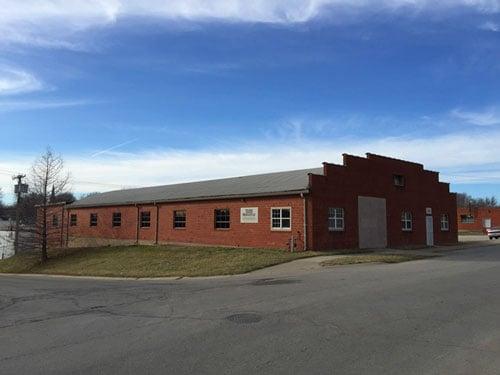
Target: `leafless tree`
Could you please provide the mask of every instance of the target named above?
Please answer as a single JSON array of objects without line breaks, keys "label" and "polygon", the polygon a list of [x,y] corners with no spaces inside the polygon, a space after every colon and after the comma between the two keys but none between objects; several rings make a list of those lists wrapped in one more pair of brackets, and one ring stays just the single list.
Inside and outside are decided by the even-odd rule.
[{"label": "leafless tree", "polygon": [[34,162],[31,171],[30,181],[32,193],[39,195],[41,201],[39,215],[37,219],[36,230],[36,234],[40,241],[41,255],[41,263],[45,262],[48,258],[47,249],[49,233],[48,226],[48,209],[52,197],[65,193],[69,183],[69,174],[64,171],[64,162],[61,156],[55,154],[49,146],[44,153]]}]

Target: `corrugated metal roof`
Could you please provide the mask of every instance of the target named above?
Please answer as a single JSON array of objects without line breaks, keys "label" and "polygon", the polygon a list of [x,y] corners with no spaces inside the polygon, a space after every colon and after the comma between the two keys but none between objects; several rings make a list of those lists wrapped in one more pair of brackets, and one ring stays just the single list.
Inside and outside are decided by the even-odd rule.
[{"label": "corrugated metal roof", "polygon": [[323,168],[315,168],[247,176],[169,185],[111,191],[90,196],[77,201],[70,206],[73,207],[115,205],[171,201],[198,200],[219,198],[220,199],[242,197],[273,195],[288,193],[306,192],[309,184],[308,173],[323,175]]}]

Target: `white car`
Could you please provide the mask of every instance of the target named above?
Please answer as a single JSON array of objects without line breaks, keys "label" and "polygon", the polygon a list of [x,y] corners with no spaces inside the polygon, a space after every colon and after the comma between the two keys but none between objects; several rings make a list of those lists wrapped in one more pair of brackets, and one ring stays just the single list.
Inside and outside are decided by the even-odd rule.
[{"label": "white car", "polygon": [[490,240],[491,239],[496,239],[500,238],[500,228],[496,227],[498,228],[488,228],[487,230],[487,234]]}]

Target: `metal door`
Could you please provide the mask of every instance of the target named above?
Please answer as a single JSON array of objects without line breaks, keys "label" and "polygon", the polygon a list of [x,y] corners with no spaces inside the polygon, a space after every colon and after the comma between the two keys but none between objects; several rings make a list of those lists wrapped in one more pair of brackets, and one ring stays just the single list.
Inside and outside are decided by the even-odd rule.
[{"label": "metal door", "polygon": [[387,225],[386,202],[384,198],[358,196],[358,219],[359,241],[359,248],[383,248],[387,247]]},{"label": "metal door", "polygon": [[427,246],[434,246],[433,227],[433,217],[428,215],[427,217],[426,215],[426,240]]}]

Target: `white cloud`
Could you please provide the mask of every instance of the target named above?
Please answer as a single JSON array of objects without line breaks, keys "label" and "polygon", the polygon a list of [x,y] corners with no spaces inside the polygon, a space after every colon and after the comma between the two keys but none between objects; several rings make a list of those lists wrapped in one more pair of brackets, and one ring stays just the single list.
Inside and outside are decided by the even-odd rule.
[{"label": "white cloud", "polygon": [[[500,154],[498,150],[499,130],[492,133],[473,136],[467,133],[441,136],[430,138],[386,138],[366,140],[340,139],[325,141],[301,138],[296,142],[292,136],[288,141],[281,141],[248,143],[222,152],[209,149],[197,151],[177,150],[155,150],[133,153],[110,152],[91,157],[91,152],[86,156],[65,155],[66,164],[74,179],[73,190],[79,192],[103,191],[126,187],[156,185],[259,173],[313,167],[320,167],[323,161],[334,162],[341,162],[341,154],[345,152],[360,155],[370,152],[422,163],[428,169],[440,171],[442,180],[454,183],[493,183],[500,184]],[[17,157],[0,154],[0,170],[19,171],[29,171],[29,167],[36,155]],[[12,182],[9,175],[0,174],[0,185],[5,193],[12,193]]]},{"label": "white cloud", "polygon": [[487,21],[479,26],[479,28],[485,30],[495,32],[499,32],[500,30],[500,25],[496,23],[491,21]]},{"label": "white cloud", "polygon": [[451,116],[454,118],[469,124],[479,126],[491,126],[500,125],[500,108],[494,107],[489,107],[481,111],[467,111],[459,109],[455,109],[451,112]]},{"label": "white cloud", "polygon": [[0,66],[0,95],[9,95],[14,94],[25,93],[40,90],[43,88],[43,84],[32,74],[22,70],[8,67],[4,67]]},{"label": "white cloud", "polygon": [[71,48],[79,45],[73,38],[78,33],[88,29],[112,24],[121,19],[132,17],[141,17],[162,18],[166,20],[184,20],[197,21],[214,20],[232,22],[294,23],[306,22],[324,14],[341,19],[345,16],[345,11],[352,12],[374,11],[381,12],[393,12],[403,8],[407,12],[445,12],[452,8],[463,8],[487,14],[500,12],[500,2],[496,0],[442,0],[438,2],[430,0],[258,0],[251,1],[245,0],[86,0],[2,0],[0,15],[0,39],[4,42],[26,43],[42,46],[51,46]]}]

